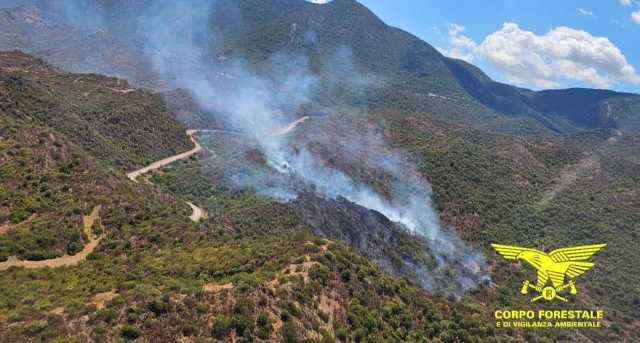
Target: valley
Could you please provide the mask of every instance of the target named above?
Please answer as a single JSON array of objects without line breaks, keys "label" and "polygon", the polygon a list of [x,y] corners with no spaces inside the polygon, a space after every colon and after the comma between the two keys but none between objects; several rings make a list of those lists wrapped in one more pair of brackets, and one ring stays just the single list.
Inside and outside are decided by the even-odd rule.
[{"label": "valley", "polygon": [[[110,0],[70,2],[73,16],[55,1],[12,0],[0,13],[0,216],[0,342],[437,342],[631,342],[640,340],[638,318],[640,267],[625,262],[640,260],[640,130],[639,94],[582,88],[531,90],[497,82],[472,64],[452,58],[408,32],[388,25],[362,4],[353,0],[335,0],[322,5],[300,0],[239,0],[170,2]],[[523,281],[535,276],[525,264],[505,260],[490,247],[495,242],[550,251],[563,246],[607,243],[594,260],[596,266],[577,280],[578,295],[567,295],[569,302],[531,302],[519,292]],[[533,330],[496,328],[494,310],[531,308],[538,310],[601,309],[606,314],[602,329]]]}]

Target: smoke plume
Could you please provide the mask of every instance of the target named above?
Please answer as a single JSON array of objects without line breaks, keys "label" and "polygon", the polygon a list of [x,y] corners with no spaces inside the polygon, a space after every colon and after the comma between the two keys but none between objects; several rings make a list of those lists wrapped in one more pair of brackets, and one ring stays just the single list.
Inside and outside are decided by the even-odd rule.
[{"label": "smoke plume", "polygon": [[[299,118],[293,114],[299,109],[311,107],[319,94],[330,95],[347,89],[364,91],[377,78],[359,70],[350,46],[337,46],[320,68],[313,68],[309,54],[291,52],[284,44],[281,52],[274,52],[258,65],[236,51],[225,56],[226,36],[213,28],[217,9],[233,7],[230,1],[186,0],[182,1],[152,1],[130,18],[135,28],[131,42],[143,42],[139,47],[169,88],[186,89],[195,97],[204,112],[220,115],[229,126],[244,133],[258,143],[267,163],[267,171],[256,172],[251,175],[235,175],[234,180],[242,187],[252,187],[261,194],[286,202],[297,198],[302,187],[328,199],[345,198],[354,203],[379,212],[427,240],[440,268],[448,268],[447,261],[462,261],[450,282],[456,284],[455,293],[460,294],[475,287],[487,275],[483,257],[465,245],[452,230],[443,229],[431,202],[431,187],[402,153],[388,147],[378,133],[355,125],[339,132],[340,128],[313,124],[313,119],[300,125],[303,134],[296,132],[284,135],[272,134]],[[386,181],[384,186],[373,185],[352,170],[342,170],[340,166],[354,166],[358,169],[372,170]],[[75,8],[67,4],[60,8],[71,16],[78,11],[87,12],[87,2],[79,1],[83,5]],[[95,22],[110,24],[104,8],[94,8]],[[241,11],[228,11],[236,24],[232,27],[243,30]],[[300,33],[300,39],[312,45],[318,38],[313,31]],[[421,283],[426,287],[432,287],[430,271],[425,267]],[[340,160],[341,164],[329,163],[328,155]]]}]

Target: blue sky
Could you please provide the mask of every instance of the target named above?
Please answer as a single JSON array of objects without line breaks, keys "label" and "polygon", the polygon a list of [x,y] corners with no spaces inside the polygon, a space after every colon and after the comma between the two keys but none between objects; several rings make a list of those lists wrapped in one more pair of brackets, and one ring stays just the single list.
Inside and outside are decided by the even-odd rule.
[{"label": "blue sky", "polygon": [[497,80],[535,89],[571,87],[575,86],[605,88],[640,93],[640,0],[563,0],[559,1],[511,0],[474,1],[466,0],[449,1],[439,0],[358,0],[389,24],[411,32],[439,49],[445,54],[465,59],[479,66],[493,78]]}]

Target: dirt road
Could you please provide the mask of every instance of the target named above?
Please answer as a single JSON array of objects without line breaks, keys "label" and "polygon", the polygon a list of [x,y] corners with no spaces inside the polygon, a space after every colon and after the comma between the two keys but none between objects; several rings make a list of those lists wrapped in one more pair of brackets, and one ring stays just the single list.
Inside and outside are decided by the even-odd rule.
[{"label": "dirt road", "polygon": [[[188,158],[204,150],[194,137],[194,134],[198,132],[211,133],[220,133],[230,135],[244,135],[243,133],[231,131],[212,129],[191,129],[186,131],[186,133],[194,144],[194,148],[188,151],[154,162],[147,166],[131,172],[127,174],[128,178],[135,182],[138,176],[156,170],[180,160]],[[286,127],[277,130],[273,132],[273,135],[278,136],[286,135],[287,134],[309,119],[309,117],[305,116],[293,122]],[[206,217],[206,212],[201,208],[192,203],[188,202],[187,204],[191,207],[192,211],[190,218],[192,221],[197,222]]]},{"label": "dirt road", "polygon": [[36,269],[48,267],[52,268],[66,266],[72,266],[77,264],[86,259],[87,256],[92,253],[104,236],[95,237],[92,231],[92,227],[98,218],[101,207],[99,206],[95,206],[89,215],[83,217],[84,232],[89,239],[89,241],[80,252],[74,255],[67,255],[57,258],[39,261],[31,261],[21,260],[14,256],[10,257],[6,262],[0,262],[0,272],[14,266],[19,267],[24,267],[28,269]]},{"label": "dirt road", "polygon": [[143,168],[134,171],[127,174],[127,177],[135,182],[137,177],[148,172],[159,169],[176,161],[188,158],[193,155],[199,153],[202,149],[201,145],[197,142],[193,136],[198,130],[187,130],[186,132],[190,139],[194,143],[194,148],[186,152],[175,155],[155,162]]},{"label": "dirt road", "polygon": [[19,223],[14,224],[10,224],[0,225],[0,234],[4,234],[12,230],[30,222],[34,220],[37,216],[37,214],[33,213],[30,217],[23,221]]},{"label": "dirt road", "polygon": [[[33,261],[21,260],[17,257],[13,256],[4,262],[0,262],[0,272],[11,267],[24,267],[28,269],[34,269],[50,267],[51,268],[76,265],[87,258],[87,256],[93,252],[104,236],[95,237],[92,231],[92,227],[99,217],[101,206],[95,206],[90,214],[83,217],[84,234],[89,238],[89,241],[80,252],[74,255],[67,255],[57,258],[39,261]],[[130,179],[135,182],[137,177],[148,172],[158,169],[179,160],[185,159],[203,150],[201,146],[193,136],[196,132],[221,133],[228,134],[243,135],[242,133],[220,130],[187,130],[187,134],[194,144],[194,148],[186,152],[169,157],[153,163],[145,167],[127,174]],[[196,222],[206,217],[206,212],[192,203],[187,201],[192,210],[191,220]],[[276,131],[273,135],[282,135],[287,134],[309,118],[304,117],[292,123],[285,128]],[[2,228],[7,231],[14,226],[3,226]],[[31,221],[35,216],[26,220]]]},{"label": "dirt road", "polygon": [[[209,131],[207,130],[187,130],[186,133],[194,144],[194,148],[186,152],[175,155],[155,162],[143,168],[134,171],[127,174],[127,177],[137,183],[137,177],[141,175],[161,168],[177,161],[188,158],[202,151],[203,150],[200,144],[196,140],[193,135],[199,131]],[[196,223],[206,216],[206,212],[202,209],[191,203],[186,203],[192,208],[192,214],[189,218]]]},{"label": "dirt road", "polygon": [[187,202],[187,204],[191,207],[192,211],[192,215],[189,217],[192,221],[197,222],[206,217],[206,213],[203,209],[198,207],[192,203],[191,202]]},{"label": "dirt road", "polygon": [[308,120],[309,119],[308,115],[303,117],[293,122],[289,125],[288,126],[274,131],[273,134],[275,136],[281,136],[285,135],[289,133],[299,126],[301,124]]}]

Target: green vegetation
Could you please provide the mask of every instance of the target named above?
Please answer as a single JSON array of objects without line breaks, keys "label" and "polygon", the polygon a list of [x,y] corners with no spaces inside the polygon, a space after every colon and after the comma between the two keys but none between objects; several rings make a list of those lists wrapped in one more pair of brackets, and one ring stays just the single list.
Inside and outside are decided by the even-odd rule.
[{"label": "green vegetation", "polygon": [[[608,130],[585,132],[563,138],[543,137],[530,137],[519,139],[503,135],[492,135],[472,130],[459,130],[437,122],[430,123],[435,127],[427,132],[419,130],[410,120],[386,115],[393,132],[392,140],[415,155],[421,163],[420,167],[433,186],[435,201],[444,219],[457,227],[465,239],[483,250],[495,266],[492,281],[499,287],[497,292],[484,294],[479,298],[499,306],[518,308],[525,304],[517,292],[522,280],[532,276],[527,266],[517,267],[495,254],[488,245],[493,242],[535,247],[548,251],[561,247],[595,243],[607,243],[608,247],[598,254],[594,261],[597,267],[579,279],[579,295],[567,307],[593,307],[595,303],[604,307],[608,317],[629,333],[635,329],[631,319],[637,316],[638,298],[634,287],[640,280],[634,266],[612,269],[622,261],[633,261],[640,258],[639,251],[633,242],[640,233],[638,225],[640,221],[637,198],[639,181],[637,158],[636,136],[626,135],[621,137],[614,131]],[[607,339],[612,332],[591,332],[596,341]],[[549,194],[556,194],[549,200]]]},{"label": "green vegetation", "polygon": [[[518,308],[529,302],[518,293],[519,282],[530,275],[529,269],[506,262],[488,249],[490,242],[550,248],[582,243],[605,242],[610,245],[597,256],[597,266],[615,266],[621,261],[638,261],[638,210],[637,137],[624,135],[612,143],[610,131],[585,132],[575,136],[514,138],[445,124],[424,113],[380,112],[367,117],[367,123],[380,127],[393,146],[408,151],[424,177],[431,182],[442,221],[457,228],[464,240],[484,252],[493,268],[492,283],[484,284],[458,301],[431,294],[406,279],[388,275],[344,243],[315,236],[291,206],[262,197],[253,190],[232,188],[223,177],[235,167],[232,156],[246,151],[216,151],[218,158],[206,155],[202,159],[179,162],[143,179],[135,185],[122,175],[131,167],[190,147],[179,124],[169,120],[159,132],[139,134],[156,118],[145,104],[147,95],[98,92],[105,77],[89,76],[74,85],[75,75],[58,73],[35,60],[14,53],[1,55],[2,66],[17,65],[19,71],[0,71],[0,163],[0,224],[11,228],[0,235],[0,261],[14,255],[29,259],[43,259],[77,252],[87,241],[82,232],[82,217],[101,204],[100,222],[91,231],[107,234],[95,251],[79,266],[51,269],[11,268],[0,273],[0,340],[11,342],[43,341],[66,342],[84,341],[79,332],[94,341],[140,340],[150,337],[163,342],[186,337],[198,343],[235,336],[238,341],[379,342],[451,342],[574,341],[578,334],[573,330],[544,331],[494,330],[492,310],[503,307]],[[609,326],[601,330],[582,330],[578,333],[594,341],[637,340],[637,265],[626,268],[595,268],[579,281],[579,296],[566,306],[604,306]],[[128,108],[142,117],[112,128],[107,124],[123,97],[132,97]],[[371,182],[374,188],[384,190],[385,176],[356,167],[347,171],[355,178]],[[183,202],[190,199],[206,209],[210,217],[197,225],[188,220],[189,209]],[[80,91],[98,95],[101,101],[81,100]],[[570,185],[559,189],[550,200],[542,201],[566,179]],[[59,118],[50,109],[71,114]],[[572,166],[585,166],[571,176]],[[403,250],[415,249],[409,242]]]},{"label": "green vegetation", "polygon": [[[1,52],[0,57],[0,68],[4,68],[0,76],[0,87],[3,99],[1,109],[6,115],[27,120],[35,124],[45,125],[60,134],[64,134],[69,141],[79,146],[99,160],[111,166],[127,171],[181,151],[187,150],[193,146],[184,133],[185,127],[173,119],[167,110],[149,93],[138,91],[125,94],[117,91],[131,88],[125,81],[93,74],[75,74],[63,72],[27,55],[17,52]],[[74,167],[75,160],[67,160],[67,166],[61,166],[61,172]],[[28,150],[24,150],[23,155],[28,156]]]}]

